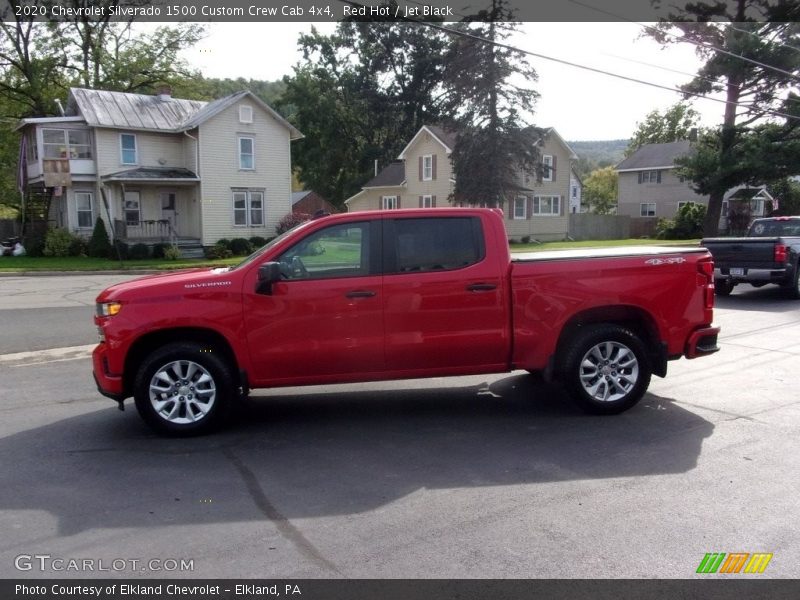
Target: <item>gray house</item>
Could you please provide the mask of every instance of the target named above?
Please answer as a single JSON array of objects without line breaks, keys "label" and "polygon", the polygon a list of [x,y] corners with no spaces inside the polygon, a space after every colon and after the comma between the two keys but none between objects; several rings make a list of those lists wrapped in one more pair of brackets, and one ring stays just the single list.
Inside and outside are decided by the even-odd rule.
[{"label": "gray house", "polygon": [[23,119],[19,125],[25,149],[24,173],[29,193],[51,197],[50,223],[89,236],[96,218],[101,216],[115,237],[127,241],[178,241],[187,245],[213,245],[219,238],[273,236],[277,222],[291,210],[290,142],[303,135],[250,91],[242,91],[209,103],[173,98],[167,88],[153,96],[77,88],[72,88],[63,116]]}]

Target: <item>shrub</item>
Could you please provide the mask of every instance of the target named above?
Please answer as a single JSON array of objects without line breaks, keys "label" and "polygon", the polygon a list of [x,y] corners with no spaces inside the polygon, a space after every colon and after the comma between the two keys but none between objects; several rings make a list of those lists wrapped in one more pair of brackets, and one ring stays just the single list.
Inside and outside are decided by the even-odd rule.
[{"label": "shrub", "polygon": [[245,256],[253,252],[253,247],[247,239],[241,238],[234,238],[230,243],[230,249],[233,255],[238,256]]},{"label": "shrub", "polygon": [[108,256],[111,260],[127,260],[129,257],[129,245],[126,243],[118,240],[113,243]]},{"label": "shrub", "polygon": [[703,222],[706,212],[706,206],[690,202],[681,207],[678,211],[674,219],[659,219],[656,228],[656,237],[659,239],[690,239],[702,237],[703,226]]},{"label": "shrub", "polygon": [[130,247],[129,255],[130,259],[135,260],[141,260],[146,259],[150,257],[150,251],[149,247],[145,244],[141,243],[137,243]]},{"label": "shrub", "polygon": [[303,213],[288,213],[281,219],[276,227],[276,233],[280,235],[285,232],[310,219],[310,215]]},{"label": "shrub", "polygon": [[254,236],[250,238],[249,237],[249,241],[254,248],[259,248],[263,246],[267,243],[267,239],[263,237],[258,236]]},{"label": "shrub", "polygon": [[165,259],[170,260],[176,260],[180,258],[181,254],[180,250],[177,246],[173,245],[167,245],[163,250],[163,255]]},{"label": "shrub", "polygon": [[221,246],[230,250],[231,248],[231,240],[230,240],[226,238],[221,238],[223,239],[218,240],[215,245],[217,245]]},{"label": "shrub", "polygon": [[72,247],[76,236],[67,230],[59,228],[50,228],[46,234],[43,255],[50,257],[63,257],[70,256],[70,250]]},{"label": "shrub", "polygon": [[164,243],[156,243],[152,248],[152,257],[159,259],[165,258],[165,253],[167,249],[171,245]]},{"label": "shrub", "polygon": [[112,248],[110,240],[104,221],[99,216],[95,223],[94,229],[86,249],[88,255],[92,257],[107,257]]},{"label": "shrub", "polygon": [[207,258],[212,259],[218,259],[229,258],[233,255],[230,249],[224,245],[218,243],[211,247],[207,248],[205,252]]},{"label": "shrub", "polygon": [[521,238],[521,242],[524,244],[529,244],[531,241],[531,237],[530,235],[526,235]]},{"label": "shrub", "polygon": [[83,256],[87,256],[87,241],[83,237],[75,235],[70,243],[69,252],[69,256],[78,257]]},{"label": "shrub", "polygon": [[26,251],[26,255],[30,257],[39,257],[44,256],[45,239],[40,236],[32,236],[27,238],[24,244]]}]

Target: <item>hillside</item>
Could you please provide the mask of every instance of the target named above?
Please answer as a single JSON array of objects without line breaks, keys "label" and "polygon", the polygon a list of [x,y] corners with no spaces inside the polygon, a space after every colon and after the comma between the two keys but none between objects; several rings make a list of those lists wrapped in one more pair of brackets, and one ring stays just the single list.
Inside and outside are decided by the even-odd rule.
[{"label": "hillside", "polygon": [[614,140],[572,141],[567,142],[579,157],[577,168],[579,173],[582,177],[587,175],[593,170],[597,168],[618,164],[624,157],[624,152],[628,145],[629,140],[625,139],[618,139]]}]

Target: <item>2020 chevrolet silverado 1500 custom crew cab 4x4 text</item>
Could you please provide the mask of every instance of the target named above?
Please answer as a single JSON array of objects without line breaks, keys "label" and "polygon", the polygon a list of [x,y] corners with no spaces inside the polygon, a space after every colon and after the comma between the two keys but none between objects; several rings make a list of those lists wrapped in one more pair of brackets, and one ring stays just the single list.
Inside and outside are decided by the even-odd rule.
[{"label": "2020 chevrolet silverado 1500 custom crew cab 4x4 text", "polygon": [[733,238],[705,238],[700,243],[712,253],[715,264],[715,287],[717,295],[728,296],[738,283],[748,283],[758,288],[768,284],[776,284],[786,289],[793,298],[800,299],[800,216],[763,218],[754,220],[745,237]]},{"label": "2020 chevrolet silverado 1500 custom crew cab 4x4 text", "polygon": [[238,398],[254,388],[496,373],[525,369],[561,381],[575,401],[588,412],[611,414],[631,408],[647,390],[652,374],[665,376],[668,360],[715,353],[719,329],[712,325],[714,295],[712,257],[702,248],[620,248],[510,255],[501,214],[497,209],[462,209],[452,208],[349,213],[314,219],[277,238],[233,268],[203,269],[142,278],[107,288],[98,296],[96,321],[102,340],[93,353],[94,375],[100,392],[120,402],[131,395],[142,418],[159,432],[177,435],[201,434],[221,424]]}]

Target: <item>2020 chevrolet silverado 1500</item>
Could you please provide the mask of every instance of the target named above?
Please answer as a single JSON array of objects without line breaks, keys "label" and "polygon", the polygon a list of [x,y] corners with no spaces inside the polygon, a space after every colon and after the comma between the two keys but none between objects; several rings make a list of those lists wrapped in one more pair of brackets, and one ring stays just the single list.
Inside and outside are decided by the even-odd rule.
[{"label": "2020 chevrolet silverado 1500", "polygon": [[786,289],[793,298],[800,299],[800,216],[763,218],[754,220],[745,237],[733,238],[705,238],[700,243],[712,253],[715,264],[715,287],[717,295],[728,296],[735,286],[740,283],[748,283],[756,287],[760,287],[770,283],[779,285]]},{"label": "2020 chevrolet silverado 1500", "polygon": [[560,380],[580,407],[595,413],[617,413],[632,407],[647,390],[652,374],[665,376],[668,360],[715,353],[719,329],[711,325],[714,299],[712,256],[703,248],[623,248],[510,255],[501,214],[497,209],[454,209],[351,212],[310,221],[274,240],[233,268],[195,270],[147,277],[109,287],[98,296],[96,321],[102,340],[93,353],[94,375],[100,392],[120,402],[131,395],[142,418],[160,433],[187,435],[208,431],[223,422],[237,399],[253,388],[495,373],[523,369]]}]

